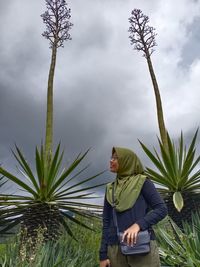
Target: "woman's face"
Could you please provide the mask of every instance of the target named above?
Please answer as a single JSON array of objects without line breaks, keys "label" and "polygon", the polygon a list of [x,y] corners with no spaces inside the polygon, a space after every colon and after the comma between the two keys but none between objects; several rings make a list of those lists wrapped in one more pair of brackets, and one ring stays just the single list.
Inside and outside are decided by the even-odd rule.
[{"label": "woman's face", "polygon": [[116,153],[115,151],[112,155],[111,159],[110,160],[110,171],[116,173],[117,173],[117,172],[119,168],[118,158]]}]

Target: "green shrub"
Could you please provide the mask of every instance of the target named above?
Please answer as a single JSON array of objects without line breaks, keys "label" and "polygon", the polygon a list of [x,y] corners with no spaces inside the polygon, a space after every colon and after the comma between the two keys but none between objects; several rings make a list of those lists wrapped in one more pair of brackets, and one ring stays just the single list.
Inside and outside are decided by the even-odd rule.
[{"label": "green shrub", "polygon": [[155,228],[156,232],[157,239],[158,241],[160,254],[163,265],[175,267],[200,267],[200,215],[197,213],[192,215],[192,224],[186,223],[183,224],[183,231],[171,220],[167,222],[160,224]]}]

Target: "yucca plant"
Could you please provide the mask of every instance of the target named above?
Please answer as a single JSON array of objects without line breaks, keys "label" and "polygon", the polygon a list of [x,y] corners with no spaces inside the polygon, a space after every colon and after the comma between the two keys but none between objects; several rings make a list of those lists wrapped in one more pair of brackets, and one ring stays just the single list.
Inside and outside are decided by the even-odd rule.
[{"label": "yucca plant", "polygon": [[195,157],[196,151],[196,142],[198,131],[197,129],[188,148],[184,144],[183,136],[182,132],[177,146],[173,141],[168,134],[168,151],[165,150],[162,143],[158,138],[160,150],[160,153],[158,153],[155,148],[153,153],[141,142],[142,147],[145,152],[154,165],[156,169],[148,168],[146,169],[146,173],[154,182],[161,187],[158,189],[166,201],[168,208],[169,214],[180,227],[182,225],[181,220],[191,220],[191,212],[199,208],[200,192],[200,169],[198,168],[198,164],[200,161],[200,156]]},{"label": "yucca plant", "polygon": [[159,225],[155,228],[157,239],[159,245],[159,249],[161,260],[164,265],[175,267],[200,267],[200,218],[199,213],[193,213],[192,216],[192,224],[184,223],[183,225],[183,229],[180,229],[171,219],[170,222],[171,228],[169,228],[169,223],[166,225]]},{"label": "yucca plant", "polygon": [[[58,241],[54,242],[51,241],[44,244],[40,242],[40,238],[37,239],[36,247],[34,252],[29,250],[27,251],[26,247],[22,250],[19,244],[20,239],[19,235],[13,237],[6,243],[4,251],[0,252],[0,266],[9,267],[67,267],[93,267],[98,266],[98,248],[100,240],[99,220],[93,219],[84,219],[84,223],[90,225],[95,230],[92,232],[77,225],[72,225],[72,231],[74,231],[78,237],[78,242],[66,234],[64,234],[60,237]],[[31,260],[27,260],[27,258],[31,258]]]},{"label": "yucca plant", "polygon": [[[20,224],[26,237],[34,237],[40,227],[44,230],[44,236],[46,240],[53,240],[57,239],[62,225],[69,235],[74,236],[71,230],[68,222],[72,222],[84,227],[88,228],[90,227],[82,222],[80,218],[96,216],[96,212],[100,210],[100,206],[88,202],[93,196],[91,190],[103,185],[102,183],[93,185],[87,184],[101,174],[102,172],[87,178],[79,178],[87,168],[89,166],[76,170],[89,151],[78,155],[72,163],[61,171],[61,166],[63,155],[60,151],[60,145],[58,145],[48,169],[45,168],[44,154],[43,145],[39,151],[36,146],[35,157],[36,170],[33,172],[30,167],[20,149],[16,146],[16,151],[13,153],[20,167],[19,169],[26,180],[20,178],[4,169],[1,165],[0,170],[0,174],[4,175],[9,180],[13,182],[22,189],[23,194],[16,194],[10,195],[0,194],[0,206],[3,207],[1,211],[0,222],[4,232]],[[71,212],[74,216],[68,213]]]}]

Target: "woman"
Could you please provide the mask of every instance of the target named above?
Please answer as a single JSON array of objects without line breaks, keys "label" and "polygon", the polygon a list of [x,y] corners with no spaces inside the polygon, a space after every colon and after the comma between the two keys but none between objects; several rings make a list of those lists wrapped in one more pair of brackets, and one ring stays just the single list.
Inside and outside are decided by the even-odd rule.
[{"label": "woman", "polygon": [[[115,181],[107,185],[104,204],[103,217],[103,223],[102,238],[100,252],[100,267],[159,267],[160,263],[158,249],[156,245],[155,236],[151,226],[155,224],[167,215],[167,209],[165,203],[161,198],[154,185],[147,177],[143,175],[143,167],[137,155],[130,150],[125,148],[114,147],[112,150],[112,156],[110,162],[110,171],[118,174],[117,175]],[[113,204],[112,191],[114,185],[115,206],[119,231],[123,233],[123,238],[131,245],[137,242],[137,236],[139,231],[149,229],[151,241],[150,244],[151,250],[148,254],[142,255],[138,255],[126,256],[122,254],[118,245],[118,240],[116,228],[113,219],[112,202]]]}]

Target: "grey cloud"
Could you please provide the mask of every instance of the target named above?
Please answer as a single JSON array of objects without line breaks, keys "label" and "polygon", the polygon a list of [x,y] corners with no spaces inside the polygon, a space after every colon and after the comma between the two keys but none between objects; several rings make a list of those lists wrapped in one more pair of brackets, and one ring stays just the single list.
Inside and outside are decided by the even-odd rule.
[{"label": "grey cloud", "polygon": [[[78,0],[68,4],[72,9],[72,22],[74,26],[71,31],[72,40],[65,43],[65,47],[58,52],[54,89],[55,102],[54,109],[54,145],[60,142],[65,151],[65,162],[70,162],[78,153],[92,147],[85,162],[91,162],[91,166],[88,171],[88,175],[108,168],[111,149],[114,145],[129,147],[136,151],[146,166],[149,162],[138,142],[138,138],[150,147],[157,146],[156,136],[158,132],[154,94],[145,59],[135,51],[132,51],[128,37],[127,26],[122,27],[123,23],[127,23],[132,7],[131,1],[123,2],[114,0],[107,2],[88,0],[83,3]],[[1,6],[5,11],[0,20],[4,20],[9,24],[1,26],[0,61],[0,161],[10,168],[14,168],[16,164],[9,149],[14,147],[15,142],[21,147],[29,160],[33,163],[35,145],[39,145],[44,136],[46,104],[46,87],[51,53],[48,42],[41,35],[44,29],[40,15],[45,9],[40,1],[29,2],[27,1],[15,0],[15,6],[23,18],[16,25],[10,17],[14,12],[10,1],[1,2]],[[156,1],[150,3],[138,1],[148,14],[156,17]],[[184,49],[193,51],[193,38],[195,47],[199,38],[196,23],[191,33],[191,42]],[[198,57],[198,51],[190,55],[184,52],[184,59],[188,62]],[[108,172],[98,179],[105,181],[113,179],[113,175]],[[185,128],[188,135],[194,130]],[[163,79],[168,79],[167,69]],[[169,97],[173,98],[173,93],[169,92]],[[170,130],[177,126],[171,125]],[[104,189],[97,191],[102,194]],[[13,30],[8,33],[7,28]],[[19,8],[23,6],[23,11]],[[162,69],[162,61],[160,65]]]},{"label": "grey cloud", "polygon": [[[73,48],[79,50],[79,53],[83,53],[90,49],[105,49],[107,48],[112,37],[112,29],[110,26],[108,21],[100,14],[97,15],[99,16],[90,15],[91,22],[90,20],[85,21],[80,19],[74,24],[74,28],[72,30],[72,38],[74,43]],[[80,23],[80,26],[79,26],[75,24]]]},{"label": "grey cloud", "polygon": [[183,48],[182,53],[182,60],[180,63],[181,66],[186,67],[192,64],[193,61],[200,58],[199,44],[200,34],[199,29],[200,17],[197,17],[192,24],[188,26],[187,33],[187,41]]},{"label": "grey cloud", "polygon": [[[0,4],[0,22],[3,17],[8,11],[11,7],[13,1],[11,0],[7,0],[5,5],[4,1],[1,1]],[[3,25],[1,24],[0,24],[1,26]]]}]

